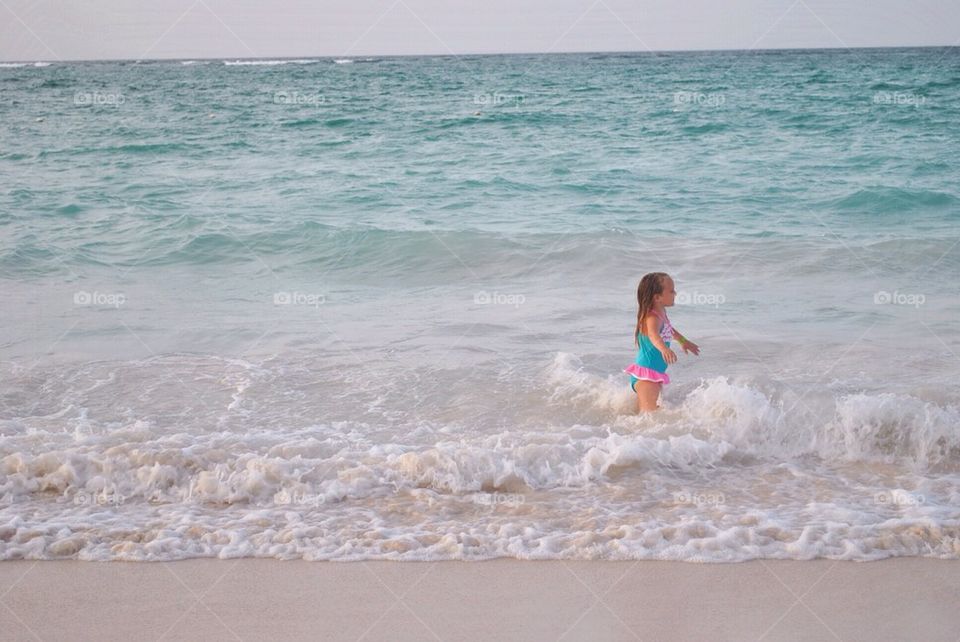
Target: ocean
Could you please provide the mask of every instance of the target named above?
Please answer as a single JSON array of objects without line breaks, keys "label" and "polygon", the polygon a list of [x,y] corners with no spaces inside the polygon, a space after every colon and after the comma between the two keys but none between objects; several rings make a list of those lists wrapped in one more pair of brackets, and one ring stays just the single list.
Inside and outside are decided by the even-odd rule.
[{"label": "ocean", "polygon": [[[638,559],[727,562],[761,558],[874,560],[898,555],[960,559],[960,48],[38,63],[0,63],[0,282],[4,329],[0,342],[0,559],[163,560],[197,557],[333,560]],[[637,283],[652,270],[669,272],[679,291],[670,321],[702,350],[671,365],[659,413],[639,416],[624,368],[633,362]]]}]

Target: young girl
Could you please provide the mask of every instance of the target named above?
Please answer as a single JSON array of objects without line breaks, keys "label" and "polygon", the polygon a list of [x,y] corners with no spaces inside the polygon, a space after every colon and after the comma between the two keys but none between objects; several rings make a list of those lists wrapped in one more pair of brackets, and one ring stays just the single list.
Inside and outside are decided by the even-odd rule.
[{"label": "young girl", "polygon": [[670,323],[665,312],[665,307],[673,306],[676,293],[672,278],[664,272],[653,272],[643,276],[638,287],[637,296],[639,307],[635,335],[638,351],[635,363],[624,370],[631,375],[631,387],[636,392],[639,412],[658,410],[657,401],[663,384],[669,384],[669,377],[666,373],[667,365],[676,361],[678,356],[670,349],[670,341],[676,337],[685,352],[699,353],[699,347],[681,335]]}]

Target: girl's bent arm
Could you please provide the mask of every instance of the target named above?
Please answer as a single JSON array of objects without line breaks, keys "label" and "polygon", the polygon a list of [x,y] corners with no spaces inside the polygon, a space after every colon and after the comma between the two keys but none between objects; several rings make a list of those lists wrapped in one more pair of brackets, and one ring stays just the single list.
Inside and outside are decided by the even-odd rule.
[{"label": "girl's bent arm", "polygon": [[657,327],[657,319],[651,315],[645,321],[644,326],[646,330],[646,334],[653,344],[661,353],[665,362],[668,364],[676,362],[677,358],[676,354],[666,345],[660,336]]},{"label": "girl's bent arm", "polygon": [[669,350],[669,349],[663,341],[658,331],[656,317],[650,315],[644,321],[644,333],[657,349],[662,353]]}]

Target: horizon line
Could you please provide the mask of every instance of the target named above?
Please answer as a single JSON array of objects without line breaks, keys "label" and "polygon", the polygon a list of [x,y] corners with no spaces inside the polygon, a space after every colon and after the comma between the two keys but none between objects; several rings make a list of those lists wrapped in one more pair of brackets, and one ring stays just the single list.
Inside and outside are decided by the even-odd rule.
[{"label": "horizon line", "polygon": [[511,56],[592,55],[604,54],[611,55],[652,55],[672,53],[746,53],[816,51],[862,51],[924,49],[960,49],[960,44],[949,45],[903,45],[848,47],[785,47],[710,49],[610,50],[499,52],[421,53],[378,54],[372,53],[352,54],[295,55],[239,57],[233,56],[143,58],[103,58],[95,59],[85,58],[0,60],[0,63],[24,64],[35,63],[125,62],[213,61],[236,60],[295,60],[318,59],[397,58],[443,58]]}]

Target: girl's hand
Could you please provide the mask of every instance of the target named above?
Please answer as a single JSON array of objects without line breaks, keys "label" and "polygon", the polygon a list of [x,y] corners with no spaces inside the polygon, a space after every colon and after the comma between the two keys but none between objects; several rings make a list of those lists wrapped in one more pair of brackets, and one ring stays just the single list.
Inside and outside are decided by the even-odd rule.
[{"label": "girl's hand", "polygon": [[691,352],[695,355],[699,355],[699,346],[691,341],[687,341],[682,344],[683,351],[688,353]]},{"label": "girl's hand", "polygon": [[670,348],[666,348],[662,353],[663,358],[667,364],[674,364],[677,360],[677,356]]}]

